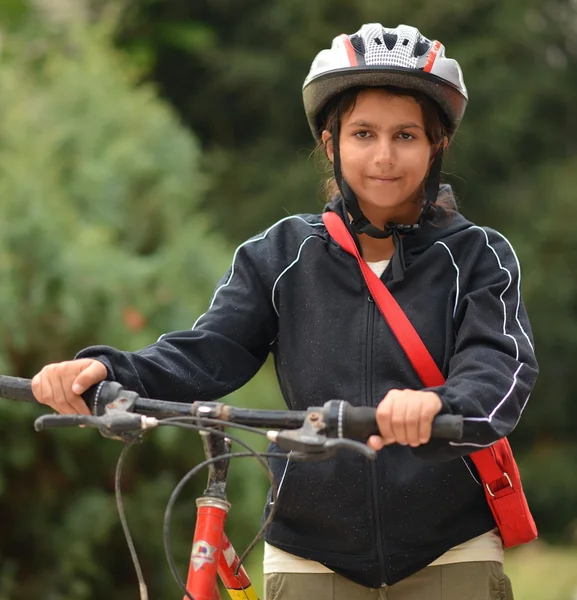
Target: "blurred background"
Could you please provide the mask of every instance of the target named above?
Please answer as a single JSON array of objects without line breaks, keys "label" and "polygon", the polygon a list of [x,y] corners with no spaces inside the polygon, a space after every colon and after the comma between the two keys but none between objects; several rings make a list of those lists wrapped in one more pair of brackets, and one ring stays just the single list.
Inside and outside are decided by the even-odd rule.
[{"label": "blurred background", "polygon": [[[445,179],[454,186],[466,217],[502,231],[514,244],[523,267],[523,293],[533,326],[542,375],[521,422],[511,438],[541,537],[537,542],[508,553],[506,565],[520,599],[576,600],[577,592],[577,401],[573,396],[577,334],[577,8],[576,0],[355,0],[0,0],[0,373],[29,377],[47,363],[70,358],[81,348],[98,342],[134,350],[153,341],[164,331],[188,328],[203,311],[237,244],[290,213],[321,211],[323,168],[310,157],[313,145],[301,105],[301,86],[313,58],[338,33],[356,31],[363,22],[406,23],[441,41],[462,66],[471,98],[465,119],[445,165]],[[40,408],[0,402],[0,600],[73,600],[137,598],[137,585],[116,514],[113,491],[114,467],[121,445],[85,430],[35,434],[31,425]],[[174,483],[202,458],[198,439],[172,431],[158,431],[135,451],[124,471],[127,510],[153,599],[182,597],[166,568],[161,532],[164,507]],[[257,532],[268,483],[256,464],[240,461],[231,467],[229,534],[241,552]],[[190,484],[177,508],[173,529],[174,549],[180,564],[186,565],[193,531],[194,498],[204,487],[204,476]],[[281,407],[272,368],[268,364],[255,380],[228,400],[244,406]],[[259,590],[261,545],[248,562]]]}]

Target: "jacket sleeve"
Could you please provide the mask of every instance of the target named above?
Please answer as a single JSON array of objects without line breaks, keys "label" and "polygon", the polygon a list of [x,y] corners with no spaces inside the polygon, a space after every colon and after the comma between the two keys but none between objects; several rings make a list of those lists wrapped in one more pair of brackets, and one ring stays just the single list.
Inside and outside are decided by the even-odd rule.
[{"label": "jacket sleeve", "polygon": [[520,294],[520,268],[518,260],[509,242],[500,234],[489,229],[473,227],[482,244],[477,253],[465,248],[460,254],[470,253],[466,263],[471,265],[461,278],[464,286],[454,314],[455,343],[445,385],[428,389],[437,393],[443,404],[441,413],[458,414],[464,416],[464,433],[461,442],[434,441],[413,450],[420,457],[440,460],[465,455],[489,446],[513,431],[527,404],[538,373],[538,367],[533,346],[532,332]]},{"label": "jacket sleeve", "polygon": [[278,323],[272,306],[265,273],[257,266],[268,245],[259,243],[264,237],[257,237],[241,245],[234,255],[232,267],[219,284],[206,313],[199,317],[191,329],[164,334],[157,342],[135,352],[123,352],[107,346],[92,346],[78,353],[76,358],[95,358],[105,363],[110,378],[145,397],[176,401],[215,400],[240,387],[256,374],[265,361],[277,331]]}]

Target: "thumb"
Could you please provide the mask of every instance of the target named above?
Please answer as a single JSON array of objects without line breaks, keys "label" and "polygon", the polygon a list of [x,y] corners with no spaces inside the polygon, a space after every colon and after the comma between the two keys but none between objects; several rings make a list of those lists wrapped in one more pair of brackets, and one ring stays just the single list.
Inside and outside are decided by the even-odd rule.
[{"label": "thumb", "polygon": [[369,447],[378,452],[379,451],[385,446],[382,436],[373,435],[368,438],[367,443]]},{"label": "thumb", "polygon": [[81,369],[72,385],[72,390],[74,394],[80,395],[94,385],[104,380],[108,375],[106,367],[103,363],[97,360],[89,359],[79,359],[77,363],[83,363],[78,365]]}]

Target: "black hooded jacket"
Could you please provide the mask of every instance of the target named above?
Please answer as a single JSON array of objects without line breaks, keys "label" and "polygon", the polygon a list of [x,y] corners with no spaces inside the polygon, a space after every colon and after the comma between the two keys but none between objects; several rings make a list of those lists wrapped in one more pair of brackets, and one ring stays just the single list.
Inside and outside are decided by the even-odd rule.
[{"label": "black hooded jacket", "polygon": [[[452,547],[496,527],[469,454],[511,433],[526,405],[538,371],[530,327],[520,296],[520,266],[510,243],[500,233],[473,225],[457,213],[441,225],[425,221],[419,234],[403,238],[405,272],[394,281],[390,264],[381,277],[411,321],[446,378],[446,384],[433,389],[442,400],[442,412],[465,416],[464,439],[459,444],[437,440],[416,448],[397,445],[385,446],[374,463],[348,452],[323,462],[305,463],[271,459],[271,467],[280,488],[276,516],[265,535],[268,543],[301,557],[316,560],[356,582],[371,587],[390,585],[418,571]],[[329,237],[320,215],[291,215],[239,246],[231,268],[220,283],[206,313],[188,330],[170,333],[138,352],[123,352],[104,346],[87,348],[77,356],[102,359],[111,378],[147,397],[179,401],[215,400],[237,389],[254,376],[272,351],[282,395],[291,410],[321,405],[330,398],[346,399],[354,405],[377,405],[391,388],[423,389],[421,383],[369,294],[355,258],[344,251]],[[348,223],[342,200],[327,205]]]}]

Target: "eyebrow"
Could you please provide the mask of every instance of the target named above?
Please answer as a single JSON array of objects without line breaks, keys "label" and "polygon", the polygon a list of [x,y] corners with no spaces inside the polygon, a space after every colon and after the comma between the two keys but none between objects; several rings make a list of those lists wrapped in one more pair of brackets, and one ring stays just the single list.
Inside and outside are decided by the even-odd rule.
[{"label": "eyebrow", "polygon": [[[364,120],[356,120],[346,125],[349,127],[363,127],[375,129],[381,129],[377,125]],[[420,129],[424,131],[424,128],[416,122],[406,122],[395,125],[394,130],[403,129],[416,128]]]}]

